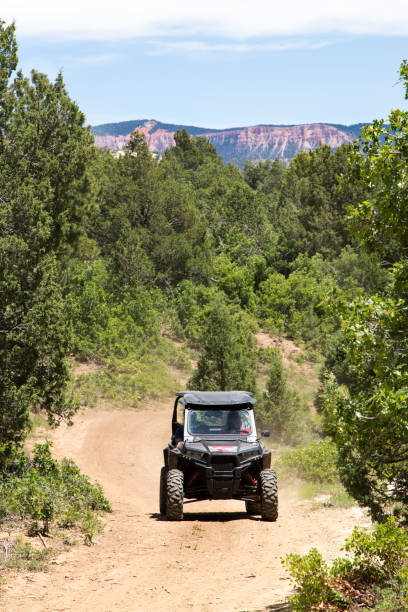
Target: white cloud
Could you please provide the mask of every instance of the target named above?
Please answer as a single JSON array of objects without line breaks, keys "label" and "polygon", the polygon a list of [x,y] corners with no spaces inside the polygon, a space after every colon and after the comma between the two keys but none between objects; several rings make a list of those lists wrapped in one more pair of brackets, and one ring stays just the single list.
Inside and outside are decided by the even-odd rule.
[{"label": "white cloud", "polygon": [[306,41],[298,41],[294,40],[287,42],[265,43],[244,42],[242,43],[216,43],[200,40],[187,40],[181,41],[161,40],[161,41],[152,41],[150,54],[155,55],[160,55],[172,53],[205,54],[222,53],[241,54],[268,51],[275,52],[306,48],[313,49],[317,49],[325,47],[332,43],[325,41],[320,42]]},{"label": "white cloud", "polygon": [[28,36],[48,38],[112,40],[145,36],[185,36],[202,35],[235,40],[244,40],[255,37],[321,34],[336,32],[357,34],[408,35],[408,2],[403,0],[295,0],[210,0],[195,3],[190,0],[149,0],[72,0],[68,2],[58,2],[50,0],[1,0],[0,17],[6,20],[16,19],[18,37]]},{"label": "white cloud", "polygon": [[83,56],[77,59],[80,63],[87,64],[103,64],[110,63],[118,59],[120,55],[111,53],[106,53],[108,54],[103,54],[87,56]]}]

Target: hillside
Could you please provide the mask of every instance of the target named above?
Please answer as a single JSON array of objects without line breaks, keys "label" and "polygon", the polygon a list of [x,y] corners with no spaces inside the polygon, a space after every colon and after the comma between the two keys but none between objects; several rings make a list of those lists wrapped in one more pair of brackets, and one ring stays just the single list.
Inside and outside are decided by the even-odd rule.
[{"label": "hillside", "polygon": [[95,142],[98,147],[119,150],[127,144],[131,132],[137,128],[144,133],[150,149],[161,153],[174,144],[174,135],[177,130],[186,129],[191,136],[202,136],[210,141],[216,148],[219,155],[226,161],[231,161],[241,166],[247,158],[253,161],[277,158],[284,162],[288,162],[298,153],[303,150],[308,151],[315,149],[319,143],[327,144],[334,149],[345,143],[349,143],[360,135],[362,124],[348,126],[337,124],[326,124],[320,123],[297,125],[265,125],[231,128],[225,130],[201,128],[193,126],[169,124],[153,120],[142,119],[131,121],[99,125],[93,127],[92,131],[95,137]]}]

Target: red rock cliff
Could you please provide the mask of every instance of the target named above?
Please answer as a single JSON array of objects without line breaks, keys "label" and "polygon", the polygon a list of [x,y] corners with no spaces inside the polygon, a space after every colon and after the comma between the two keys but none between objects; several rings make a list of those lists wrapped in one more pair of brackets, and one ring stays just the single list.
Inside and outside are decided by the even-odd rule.
[{"label": "red rock cliff", "polygon": [[[235,160],[250,159],[256,160],[277,158],[283,160],[289,160],[302,150],[308,151],[314,149],[321,143],[326,144],[335,149],[343,144],[352,142],[350,136],[340,129],[331,125],[317,123],[291,126],[255,126],[219,131],[210,131],[199,134],[213,143],[222,158]],[[174,145],[174,131],[162,128],[156,121],[146,121],[136,129],[145,134],[150,150],[161,152]],[[97,147],[118,150],[124,147],[130,138],[130,134],[115,136],[108,134],[95,136],[95,143]]]}]

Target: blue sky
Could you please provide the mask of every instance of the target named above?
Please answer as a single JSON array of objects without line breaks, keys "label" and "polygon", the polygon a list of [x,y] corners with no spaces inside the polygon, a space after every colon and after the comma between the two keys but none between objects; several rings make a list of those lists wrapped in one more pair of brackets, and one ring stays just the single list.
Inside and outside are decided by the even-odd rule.
[{"label": "blue sky", "polygon": [[386,116],[392,107],[406,108],[402,87],[397,83],[399,63],[408,55],[408,2],[400,0],[379,1],[347,0],[327,6],[318,0],[287,0],[284,7],[273,1],[210,0],[196,7],[184,0],[176,0],[172,3],[159,0],[154,4],[124,0],[110,1],[74,0],[67,6],[45,0],[2,0],[1,19],[16,21],[20,66],[26,72],[33,68],[46,72],[52,79],[61,68],[69,93],[77,102],[91,124],[143,118],[215,128],[249,125],[262,123],[279,124],[322,122],[352,124]]}]

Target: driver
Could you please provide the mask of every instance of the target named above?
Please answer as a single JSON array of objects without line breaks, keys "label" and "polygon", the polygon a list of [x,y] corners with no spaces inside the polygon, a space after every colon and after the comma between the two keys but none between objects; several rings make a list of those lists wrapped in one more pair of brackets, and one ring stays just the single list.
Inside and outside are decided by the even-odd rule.
[{"label": "driver", "polygon": [[241,414],[237,411],[232,411],[228,414],[227,421],[227,433],[235,433],[239,434],[244,433],[242,425]]}]

